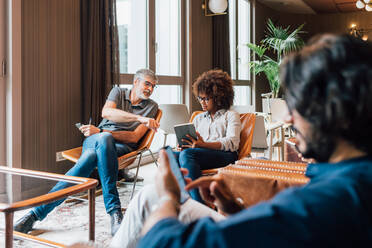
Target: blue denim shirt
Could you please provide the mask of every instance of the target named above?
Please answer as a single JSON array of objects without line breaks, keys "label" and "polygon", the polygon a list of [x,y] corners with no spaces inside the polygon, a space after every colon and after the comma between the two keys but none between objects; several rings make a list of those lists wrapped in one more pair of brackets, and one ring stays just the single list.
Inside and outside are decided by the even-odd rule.
[{"label": "blue denim shirt", "polygon": [[309,165],[306,174],[311,179],[309,183],[301,187],[295,187],[285,190],[278,194],[270,201],[261,203],[240,212],[220,222],[215,222],[209,218],[203,218],[190,224],[186,225],[173,218],[164,219],[157,223],[141,240],[138,247],[274,247],[372,247],[372,157],[364,157],[333,164],[317,164]]}]

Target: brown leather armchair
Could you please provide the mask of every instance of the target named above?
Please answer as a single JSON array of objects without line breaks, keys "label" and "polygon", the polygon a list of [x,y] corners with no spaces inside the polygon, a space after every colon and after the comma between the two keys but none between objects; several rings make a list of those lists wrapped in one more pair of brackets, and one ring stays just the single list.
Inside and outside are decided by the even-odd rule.
[{"label": "brown leather armchair", "polygon": [[[240,140],[238,154],[238,159],[241,159],[245,157],[250,157],[251,150],[252,148],[253,132],[255,123],[256,115],[253,113],[242,113],[240,115],[241,127]],[[215,174],[219,171],[216,169],[210,169],[208,170],[203,170],[202,173],[204,175]],[[194,111],[190,118],[190,122],[192,122],[197,115],[203,112],[204,111]]]},{"label": "brown leather armchair", "polygon": [[[149,129],[141,139],[139,145],[138,149],[122,156],[118,158],[118,169],[120,170],[125,168],[132,164],[138,156],[139,158],[136,168],[137,168],[134,182],[131,195],[131,199],[132,199],[137,181],[138,173],[142,156],[144,152],[149,151],[156,165],[158,164],[150,149],[151,144],[155,134],[154,130]],[[62,152],[62,156],[66,159],[76,163],[79,158],[81,157],[82,147],[79,147],[68,150]],[[155,120],[160,121],[163,112],[159,109],[155,117]]]}]

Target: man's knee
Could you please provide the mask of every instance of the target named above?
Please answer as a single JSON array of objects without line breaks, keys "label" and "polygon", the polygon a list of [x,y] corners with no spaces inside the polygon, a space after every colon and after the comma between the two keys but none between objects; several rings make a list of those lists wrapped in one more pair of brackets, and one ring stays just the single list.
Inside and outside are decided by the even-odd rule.
[{"label": "man's knee", "polygon": [[107,132],[104,132],[96,134],[98,137],[97,136],[97,141],[98,145],[102,145],[113,144],[115,143],[115,139],[113,137],[111,133]]},{"label": "man's knee", "polygon": [[97,158],[96,153],[94,149],[85,149],[75,165],[66,173],[66,175],[75,176],[88,177],[96,166]]},{"label": "man's knee", "polygon": [[96,159],[97,159],[96,153],[94,149],[86,149],[82,154],[80,158],[78,159],[82,161],[80,162],[87,163],[96,163]]},{"label": "man's knee", "polygon": [[142,202],[149,203],[147,204],[151,204],[154,203],[155,205],[158,199],[158,195],[157,192],[155,188],[155,185],[151,184],[150,185],[146,185],[142,188],[138,194],[139,200]]},{"label": "man's knee", "polygon": [[135,196],[131,201],[127,209],[132,208],[136,210],[136,211],[140,211],[142,216],[147,214],[144,213],[147,212],[151,212],[153,207],[156,205],[159,198],[157,193],[155,189],[154,191],[155,185],[151,184],[152,185],[145,185]]}]

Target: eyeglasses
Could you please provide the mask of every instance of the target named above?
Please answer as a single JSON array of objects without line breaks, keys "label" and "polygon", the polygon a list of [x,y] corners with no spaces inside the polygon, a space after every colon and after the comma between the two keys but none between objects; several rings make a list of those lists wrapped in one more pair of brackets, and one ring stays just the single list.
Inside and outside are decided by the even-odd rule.
[{"label": "eyeglasses", "polygon": [[146,87],[152,87],[150,88],[154,89],[158,86],[157,85],[145,80],[144,79],[144,83]]},{"label": "eyeglasses", "polygon": [[295,134],[299,133],[298,129],[296,128],[292,125],[290,126],[289,127],[290,131],[294,133]]},{"label": "eyeglasses", "polygon": [[205,103],[208,103],[210,99],[208,98],[210,97],[202,97],[198,96],[197,98],[199,102],[205,101]]}]

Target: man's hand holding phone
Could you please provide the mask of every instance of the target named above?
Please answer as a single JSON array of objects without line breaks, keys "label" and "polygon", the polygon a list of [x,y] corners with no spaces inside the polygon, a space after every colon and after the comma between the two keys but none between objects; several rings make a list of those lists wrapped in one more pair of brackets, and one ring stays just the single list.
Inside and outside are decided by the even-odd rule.
[{"label": "man's hand holding phone", "polygon": [[160,198],[163,197],[168,196],[178,202],[180,201],[180,189],[177,180],[170,167],[169,160],[167,153],[162,149],[159,153],[159,166],[156,177],[156,181],[158,182],[156,185],[157,191]]},{"label": "man's hand holding phone", "polygon": [[[171,165],[171,159],[176,159],[168,156],[175,156],[169,152],[167,153],[165,149],[161,149],[159,153],[159,167],[157,175],[157,190],[159,197],[168,197],[178,202],[184,203],[180,200],[181,192],[180,186],[182,183],[187,191],[192,189],[199,188],[203,200],[216,206],[227,214],[234,214],[245,208],[241,203],[236,200],[224,181],[221,175],[219,174],[209,177],[201,177],[194,181],[189,178],[184,178],[184,184],[180,179],[176,167]],[[187,170],[182,168],[178,168],[181,173],[185,176],[188,174]]]},{"label": "man's hand holding phone", "polygon": [[157,183],[158,181],[157,188],[159,197],[166,196],[175,196],[176,201],[183,203],[189,198],[189,194],[184,188],[187,183],[191,182],[191,179],[183,177],[188,174],[187,169],[180,168],[176,159],[175,158],[173,153],[170,147],[166,147],[168,148],[161,149],[159,153],[159,163],[160,163],[157,175]]},{"label": "man's hand holding phone", "polygon": [[[159,151],[159,165],[156,176],[156,188],[159,198],[159,204],[146,221],[142,229],[142,235],[144,235],[157,223],[161,220],[165,218],[176,218],[179,213],[180,207],[181,190],[175,175],[172,171],[170,161],[172,157],[169,158],[169,152],[168,154],[164,148]],[[187,170],[185,170],[178,168],[180,173],[187,174]],[[186,178],[185,183],[187,183],[191,180],[187,179]],[[174,157],[173,153],[170,155]]]},{"label": "man's hand holding phone", "polygon": [[93,125],[87,124],[89,125],[83,125],[80,123],[76,123],[75,125],[84,135],[84,136],[88,137],[92,135],[100,132],[100,129],[96,127]]},{"label": "man's hand holding phone", "polygon": [[205,177],[201,177],[187,184],[186,189],[187,190],[198,188],[203,200],[211,204],[215,205],[219,209],[221,209],[224,213],[229,214],[233,214],[238,212],[245,208],[243,205],[235,199],[232,193],[225,183],[222,176],[219,174],[215,174],[217,175]]}]

